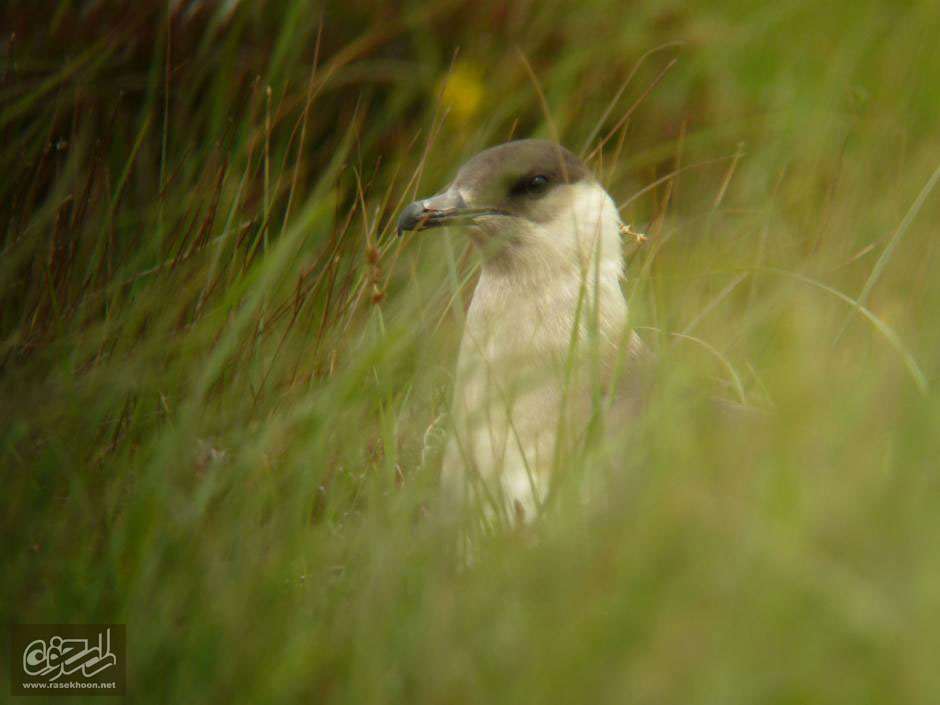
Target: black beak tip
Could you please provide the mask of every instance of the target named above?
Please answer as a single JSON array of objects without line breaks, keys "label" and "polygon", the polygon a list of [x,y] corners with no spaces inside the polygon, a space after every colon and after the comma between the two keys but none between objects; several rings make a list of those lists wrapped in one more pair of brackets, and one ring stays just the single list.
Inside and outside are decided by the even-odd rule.
[{"label": "black beak tip", "polygon": [[410,231],[419,229],[422,216],[425,214],[426,210],[420,202],[415,202],[406,207],[402,212],[398,220],[397,229],[398,236],[402,235],[404,231]]}]

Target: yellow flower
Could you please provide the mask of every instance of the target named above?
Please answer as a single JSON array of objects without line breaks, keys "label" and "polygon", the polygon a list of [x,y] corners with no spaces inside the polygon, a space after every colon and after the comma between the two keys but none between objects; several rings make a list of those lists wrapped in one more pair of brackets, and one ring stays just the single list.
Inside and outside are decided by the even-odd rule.
[{"label": "yellow flower", "polygon": [[482,102],[484,91],[481,73],[477,67],[464,61],[455,65],[453,69],[443,80],[441,90],[442,102],[457,122],[465,124],[475,116]]}]

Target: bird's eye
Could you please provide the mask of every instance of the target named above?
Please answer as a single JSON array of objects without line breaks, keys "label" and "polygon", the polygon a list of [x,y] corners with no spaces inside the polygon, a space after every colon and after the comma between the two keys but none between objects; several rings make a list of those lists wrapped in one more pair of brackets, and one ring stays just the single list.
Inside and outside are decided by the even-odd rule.
[{"label": "bird's eye", "polygon": [[516,184],[511,191],[512,195],[519,196],[539,197],[545,193],[549,184],[549,180],[547,176],[540,174],[533,176],[527,177]]},{"label": "bird's eye", "polygon": [[548,185],[548,178],[543,175],[535,175],[529,182],[527,186],[529,193],[541,193]]}]

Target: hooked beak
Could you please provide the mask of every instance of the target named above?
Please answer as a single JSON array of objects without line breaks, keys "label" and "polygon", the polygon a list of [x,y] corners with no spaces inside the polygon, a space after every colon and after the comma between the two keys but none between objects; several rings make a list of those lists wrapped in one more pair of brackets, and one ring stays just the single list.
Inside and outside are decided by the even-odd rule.
[{"label": "hooked beak", "polygon": [[450,188],[429,198],[417,201],[407,206],[402,212],[399,218],[397,232],[400,237],[404,231],[418,231],[451,224],[470,223],[477,217],[485,215],[505,215],[504,211],[488,208],[475,208],[469,207],[458,190]]}]

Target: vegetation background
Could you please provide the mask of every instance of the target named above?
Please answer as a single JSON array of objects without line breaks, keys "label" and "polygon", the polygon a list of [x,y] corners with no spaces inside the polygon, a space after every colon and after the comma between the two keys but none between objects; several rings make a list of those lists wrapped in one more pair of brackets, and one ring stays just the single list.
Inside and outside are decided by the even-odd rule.
[{"label": "vegetation background", "polygon": [[[5,2],[0,23],[0,430],[3,623],[127,623],[128,701],[181,703],[936,703],[940,697],[940,401],[936,390],[940,349],[940,196],[940,6],[934,0],[753,3],[731,0],[338,2],[206,0],[115,2]],[[527,535],[496,533],[468,569],[454,559],[454,529],[436,519],[436,464],[461,318],[475,275],[475,258],[458,231],[393,237],[400,205],[443,186],[461,161],[485,146],[529,134],[555,138],[584,154],[648,243],[629,252],[628,294],[636,324],[661,355],[661,374],[646,414],[623,434],[622,462],[597,466],[606,501],[586,507],[557,506]],[[714,393],[768,410],[762,423],[723,420],[700,400]]]}]

